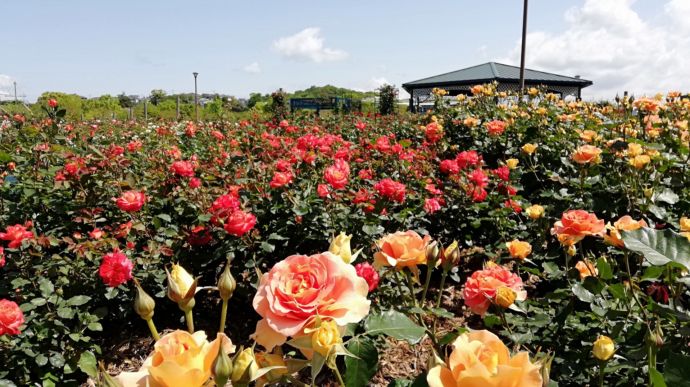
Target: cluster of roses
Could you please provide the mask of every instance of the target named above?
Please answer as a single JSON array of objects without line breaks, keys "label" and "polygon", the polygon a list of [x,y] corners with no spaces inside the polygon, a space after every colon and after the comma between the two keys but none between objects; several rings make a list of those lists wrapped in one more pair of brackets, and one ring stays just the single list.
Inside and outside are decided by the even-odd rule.
[{"label": "cluster of roses", "polygon": [[[0,336],[5,335],[15,335],[20,333],[20,327],[25,321],[23,313],[19,307],[14,301],[3,299],[0,302]],[[17,224],[7,227],[4,232],[0,232],[0,241],[4,241],[8,242],[7,249],[15,249],[20,248],[24,240],[34,239],[34,232],[27,230],[31,225],[29,221],[26,225]],[[6,262],[4,246],[0,246],[0,268],[4,267]]]}]

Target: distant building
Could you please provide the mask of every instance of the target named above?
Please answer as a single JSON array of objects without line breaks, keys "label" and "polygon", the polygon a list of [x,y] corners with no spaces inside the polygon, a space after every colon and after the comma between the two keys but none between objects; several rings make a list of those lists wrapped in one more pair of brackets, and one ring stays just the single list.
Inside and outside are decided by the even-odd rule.
[{"label": "distant building", "polygon": [[[519,91],[520,67],[491,62],[483,64],[406,83],[401,86],[410,94],[409,103],[409,111],[417,111],[421,103],[431,100],[431,93],[433,88],[440,88],[448,91],[451,96],[462,94],[470,94],[471,86],[494,82],[498,82],[498,91]],[[578,76],[572,77],[529,69],[525,69],[525,87],[545,87],[548,92],[554,93],[563,97],[572,96],[580,99],[582,88],[592,85],[592,81],[582,79]]]}]

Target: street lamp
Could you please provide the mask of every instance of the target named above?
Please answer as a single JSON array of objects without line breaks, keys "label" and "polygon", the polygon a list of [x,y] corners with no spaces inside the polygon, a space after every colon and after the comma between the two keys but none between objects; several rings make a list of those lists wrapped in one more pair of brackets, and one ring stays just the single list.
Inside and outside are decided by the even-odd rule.
[{"label": "street lamp", "polygon": [[197,123],[199,121],[198,108],[198,103],[197,84],[197,77],[199,73],[197,72],[193,72],[194,80],[194,93],[195,111],[195,115]]}]

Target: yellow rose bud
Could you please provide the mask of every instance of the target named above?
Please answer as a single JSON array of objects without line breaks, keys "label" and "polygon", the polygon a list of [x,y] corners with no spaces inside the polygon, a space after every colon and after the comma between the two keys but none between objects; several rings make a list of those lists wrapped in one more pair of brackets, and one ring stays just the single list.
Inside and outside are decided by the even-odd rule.
[{"label": "yellow rose bud", "polygon": [[171,272],[166,271],[168,279],[168,285],[167,294],[170,299],[178,304],[182,310],[186,311],[191,309],[194,305],[194,295],[196,291],[196,280],[183,268],[179,265],[173,263]]},{"label": "yellow rose bud", "polygon": [[219,279],[217,287],[220,294],[221,299],[225,301],[229,300],[234,292],[236,288],[236,282],[230,271],[230,265],[229,261],[226,265],[224,270]]},{"label": "yellow rose bud", "polygon": [[684,216],[680,218],[679,222],[680,226],[680,230],[683,232],[687,232],[690,231],[690,218]]},{"label": "yellow rose bud", "polygon": [[643,191],[644,195],[647,199],[651,199],[653,195],[654,192],[653,189],[649,188],[645,188]]},{"label": "yellow rose bud", "polygon": [[538,146],[534,144],[528,143],[524,145],[523,145],[521,149],[525,154],[532,155],[536,150]]},{"label": "yellow rose bud", "polygon": [[521,241],[516,239],[505,244],[512,258],[516,258],[522,260],[523,260],[532,253],[532,247],[529,242]]},{"label": "yellow rose bud", "polygon": [[246,385],[255,379],[258,372],[259,368],[254,356],[253,350],[251,347],[243,350],[236,354],[232,362],[232,370],[231,379],[234,385]]},{"label": "yellow rose bud", "polygon": [[426,263],[428,267],[435,267],[438,260],[441,249],[437,241],[434,241],[428,245],[426,249],[426,257],[427,263]]},{"label": "yellow rose bud", "polygon": [[509,308],[513,304],[515,300],[517,295],[515,291],[510,288],[505,286],[500,286],[496,291],[495,299],[495,303],[503,308]]},{"label": "yellow rose bud", "polygon": [[224,350],[222,345],[218,345],[218,353],[212,365],[211,372],[215,382],[216,386],[225,386],[230,378],[232,374],[233,368],[232,361],[228,355]]},{"label": "yellow rose bud", "polygon": [[512,158],[507,160],[506,159],[506,164],[510,170],[515,169],[519,163],[519,160],[514,158]]},{"label": "yellow rose bud", "polygon": [[525,212],[528,216],[529,218],[534,220],[538,219],[542,217],[544,213],[544,207],[540,205],[532,205],[526,209]]},{"label": "yellow rose bud", "polygon": [[330,320],[321,322],[320,326],[313,332],[311,337],[312,349],[323,356],[327,357],[335,345],[342,344],[342,339],[336,323],[332,320]]},{"label": "yellow rose bud", "polygon": [[137,291],[134,302],[134,309],[137,314],[144,320],[149,320],[153,317],[154,313],[155,303],[154,299],[143,290],[137,281],[135,281]]},{"label": "yellow rose bud", "polygon": [[344,262],[350,264],[353,260],[353,258],[350,245],[350,241],[353,235],[348,235],[342,232],[337,236],[335,237],[331,243],[329,248],[329,252],[340,257]]},{"label": "yellow rose bud", "polygon": [[453,241],[448,247],[443,250],[442,261],[443,269],[447,271],[452,269],[452,267],[459,265],[460,256],[460,252],[458,246],[459,246],[457,241]]},{"label": "yellow rose bud", "polygon": [[599,360],[603,361],[607,361],[612,357],[615,352],[615,345],[611,338],[602,335],[594,342],[592,352],[594,357]]},{"label": "yellow rose bud", "polygon": [[566,251],[567,255],[572,257],[573,255],[574,257],[577,252],[577,250],[575,246],[573,245],[569,245]]}]

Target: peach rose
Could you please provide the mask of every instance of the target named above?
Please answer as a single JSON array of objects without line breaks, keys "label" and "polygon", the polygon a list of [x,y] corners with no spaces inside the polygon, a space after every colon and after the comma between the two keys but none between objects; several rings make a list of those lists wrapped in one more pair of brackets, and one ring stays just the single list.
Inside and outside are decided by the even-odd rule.
[{"label": "peach rose", "polygon": [[430,237],[428,235],[422,238],[420,235],[413,231],[391,233],[377,241],[376,244],[380,251],[374,253],[374,265],[377,269],[385,266],[389,266],[402,269],[407,266],[411,270],[416,273],[417,269],[417,265],[426,263],[425,250],[430,241]]},{"label": "peach rose", "polygon": [[594,265],[594,264],[587,260],[582,261],[578,261],[574,267],[579,271],[580,279],[582,280],[587,277],[592,276],[598,276],[598,269]]},{"label": "peach rose", "polygon": [[219,346],[223,345],[223,350],[231,354],[236,350],[229,338],[222,333],[210,344],[206,339],[206,335],[202,330],[191,334],[185,331],[177,330],[165,335],[155,343],[153,353],[146,359],[139,372],[123,372],[115,378],[123,387],[154,386],[170,387],[177,386],[202,386],[210,380],[212,364],[219,352]]},{"label": "peach rose", "polygon": [[605,228],[605,224],[603,220],[599,220],[595,214],[582,210],[573,210],[563,213],[561,220],[556,222],[551,230],[551,235],[556,235],[560,243],[565,246],[571,246],[578,242],[588,235],[595,236],[599,236],[603,235]]},{"label": "peach rose", "polygon": [[631,231],[636,230],[642,227],[647,227],[647,223],[643,220],[636,221],[628,215],[625,215],[611,225],[610,223],[606,225],[606,232],[604,235],[605,242],[617,247],[624,248],[624,243],[620,231]]},{"label": "peach rose", "polygon": [[542,378],[539,365],[531,363],[527,352],[519,352],[512,357],[508,349],[497,336],[486,330],[473,330],[458,337],[453,344],[453,349],[445,364],[436,366],[430,370],[427,376],[427,382],[430,387],[505,387],[509,386],[532,387],[542,387]]},{"label": "peach rose", "polygon": [[601,149],[595,146],[589,145],[584,145],[577,148],[575,152],[571,156],[572,160],[579,164],[597,164],[600,160],[600,155],[603,151]]},{"label": "peach rose", "polygon": [[332,319],[339,326],[344,326],[350,323],[357,323],[369,313],[370,301],[366,298],[368,291],[368,283],[356,274],[354,267],[343,262],[341,258],[329,252],[310,256],[300,255],[290,256],[278,263],[268,272],[261,277],[259,287],[253,301],[254,308],[263,319],[258,322],[254,336],[256,341],[269,351],[277,345],[283,344],[288,336],[302,335],[305,327],[310,325],[315,318]]},{"label": "peach rose", "polygon": [[463,297],[466,305],[475,313],[483,317],[491,304],[495,301],[498,288],[505,287],[512,289],[516,295],[516,300],[525,300],[527,295],[523,289],[523,285],[522,281],[518,275],[511,272],[502,266],[491,263],[484,269],[476,271],[468,278],[463,291]]}]

